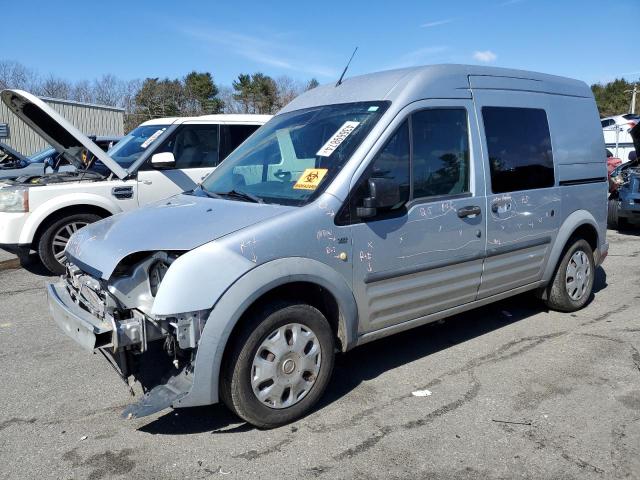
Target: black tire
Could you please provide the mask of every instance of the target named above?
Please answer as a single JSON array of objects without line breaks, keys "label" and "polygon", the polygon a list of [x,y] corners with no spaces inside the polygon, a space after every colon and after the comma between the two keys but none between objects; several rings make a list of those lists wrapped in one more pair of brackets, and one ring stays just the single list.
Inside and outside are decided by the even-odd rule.
[{"label": "black tire", "polygon": [[[293,302],[273,302],[254,312],[244,325],[226,353],[221,372],[220,388],[221,398],[226,406],[244,420],[259,428],[274,428],[291,422],[307,414],[323,394],[333,371],[335,343],[334,334],[328,322],[321,312],[310,305]],[[314,377],[314,382],[307,393],[291,406],[278,408],[273,408],[260,400],[254,392],[251,382],[254,360],[259,349],[264,347],[263,343],[278,329],[294,323],[299,324],[311,330],[319,344],[321,356],[319,371]],[[274,362],[277,371],[281,373],[281,358]]]},{"label": "black tire", "polygon": [[[69,215],[52,222],[43,232],[38,241],[37,250],[40,258],[43,264],[51,273],[59,275],[64,274],[65,270],[64,264],[55,257],[59,253],[58,249],[62,246],[56,237],[61,230],[65,230],[64,235],[71,232],[70,230],[76,231],[78,225],[94,223],[102,218],[98,215],[89,213],[81,213]],[[54,248],[54,238],[57,243]],[[64,262],[64,256],[60,259]],[[69,227],[69,232],[65,227]]]},{"label": "black tire", "polygon": [[[583,308],[588,301],[592,292],[595,275],[595,266],[592,249],[587,241],[583,239],[573,239],[569,244],[557,268],[552,281],[548,288],[548,293],[546,303],[550,309],[563,312],[572,312]],[[568,288],[568,278],[573,278],[567,275],[570,262],[575,266],[575,262],[571,260],[579,251],[585,254],[584,258],[589,267],[587,274],[582,268],[584,281],[584,288],[579,290],[582,292],[579,298],[572,298],[571,294],[578,295],[578,289],[574,287]]]},{"label": "black tire", "polygon": [[618,199],[610,199],[608,202],[608,207],[607,224],[609,228],[614,229],[618,229],[620,226],[620,219],[618,215]]}]

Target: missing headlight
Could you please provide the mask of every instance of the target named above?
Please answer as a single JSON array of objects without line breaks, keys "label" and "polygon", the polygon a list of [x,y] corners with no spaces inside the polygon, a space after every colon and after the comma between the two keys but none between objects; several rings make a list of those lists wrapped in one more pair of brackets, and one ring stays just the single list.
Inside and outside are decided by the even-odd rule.
[{"label": "missing headlight", "polygon": [[148,272],[150,289],[152,297],[155,297],[161,282],[169,267],[169,264],[164,260],[156,260],[149,268],[149,274]]}]

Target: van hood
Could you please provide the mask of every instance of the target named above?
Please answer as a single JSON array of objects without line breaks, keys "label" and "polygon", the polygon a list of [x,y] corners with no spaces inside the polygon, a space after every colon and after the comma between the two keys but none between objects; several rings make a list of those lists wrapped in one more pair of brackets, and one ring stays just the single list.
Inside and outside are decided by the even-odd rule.
[{"label": "van hood", "polygon": [[83,228],[72,236],[66,247],[66,256],[73,263],[91,275],[108,280],[121,260],[131,254],[141,252],[172,251],[187,251],[249,226],[296,208],[295,207],[267,204],[257,204],[239,201],[201,197],[191,194],[181,194],[166,200],[148,205],[137,210],[112,216]]},{"label": "van hood", "polygon": [[0,97],[7,107],[61,154],[72,164],[79,169],[83,168],[82,152],[85,148],[100,162],[119,178],[124,179],[128,173],[116,162],[107,155],[103,150],[58,113],[36,96],[24,91],[7,89],[0,92]]}]

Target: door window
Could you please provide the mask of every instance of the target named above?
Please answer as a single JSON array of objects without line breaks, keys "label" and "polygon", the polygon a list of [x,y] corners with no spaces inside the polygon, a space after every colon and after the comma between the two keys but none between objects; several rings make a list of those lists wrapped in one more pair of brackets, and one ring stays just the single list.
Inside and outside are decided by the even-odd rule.
[{"label": "door window", "polygon": [[365,174],[354,189],[350,197],[348,209],[343,209],[339,215],[338,223],[349,223],[348,214],[352,220],[357,220],[356,209],[361,206],[365,197],[369,196],[369,178],[383,178],[394,179],[400,186],[401,199],[404,204],[409,200],[410,192],[410,166],[409,123],[406,119],[375,157]]},{"label": "door window", "polygon": [[184,125],[160,147],[153,153],[168,152],[173,153],[176,162],[175,169],[181,169],[214,167],[218,164],[219,156],[219,125],[209,124],[211,125]]},{"label": "door window", "polygon": [[488,149],[491,177],[492,193],[501,193],[524,190],[552,187],[554,183],[554,167],[551,142],[546,112],[542,109],[502,107],[482,107],[482,113]]},{"label": "door window", "polygon": [[255,131],[260,127],[257,125],[221,125],[220,129],[220,161],[222,161],[246,139]]},{"label": "door window", "polygon": [[467,127],[467,115],[465,109],[428,109],[413,114],[411,120],[413,153],[412,158],[413,188],[413,198],[461,194],[469,191],[469,143]]}]

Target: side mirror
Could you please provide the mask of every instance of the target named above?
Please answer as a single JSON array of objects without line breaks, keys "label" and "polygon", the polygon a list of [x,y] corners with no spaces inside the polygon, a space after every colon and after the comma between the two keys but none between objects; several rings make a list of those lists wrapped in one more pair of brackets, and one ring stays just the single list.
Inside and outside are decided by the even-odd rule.
[{"label": "side mirror", "polygon": [[400,185],[395,180],[386,178],[371,178],[368,180],[369,190],[369,197],[363,198],[363,206],[357,208],[356,214],[361,218],[370,218],[378,214],[378,209],[388,209],[397,205],[401,202]]},{"label": "side mirror", "polygon": [[176,164],[174,156],[172,152],[163,152],[154,154],[151,158],[151,164],[154,168],[159,169],[173,168]]},{"label": "side mirror", "polygon": [[51,171],[54,171],[55,163],[54,159],[51,157],[47,157],[44,161],[43,163],[44,167],[44,173],[47,173],[47,168],[51,169]]}]

